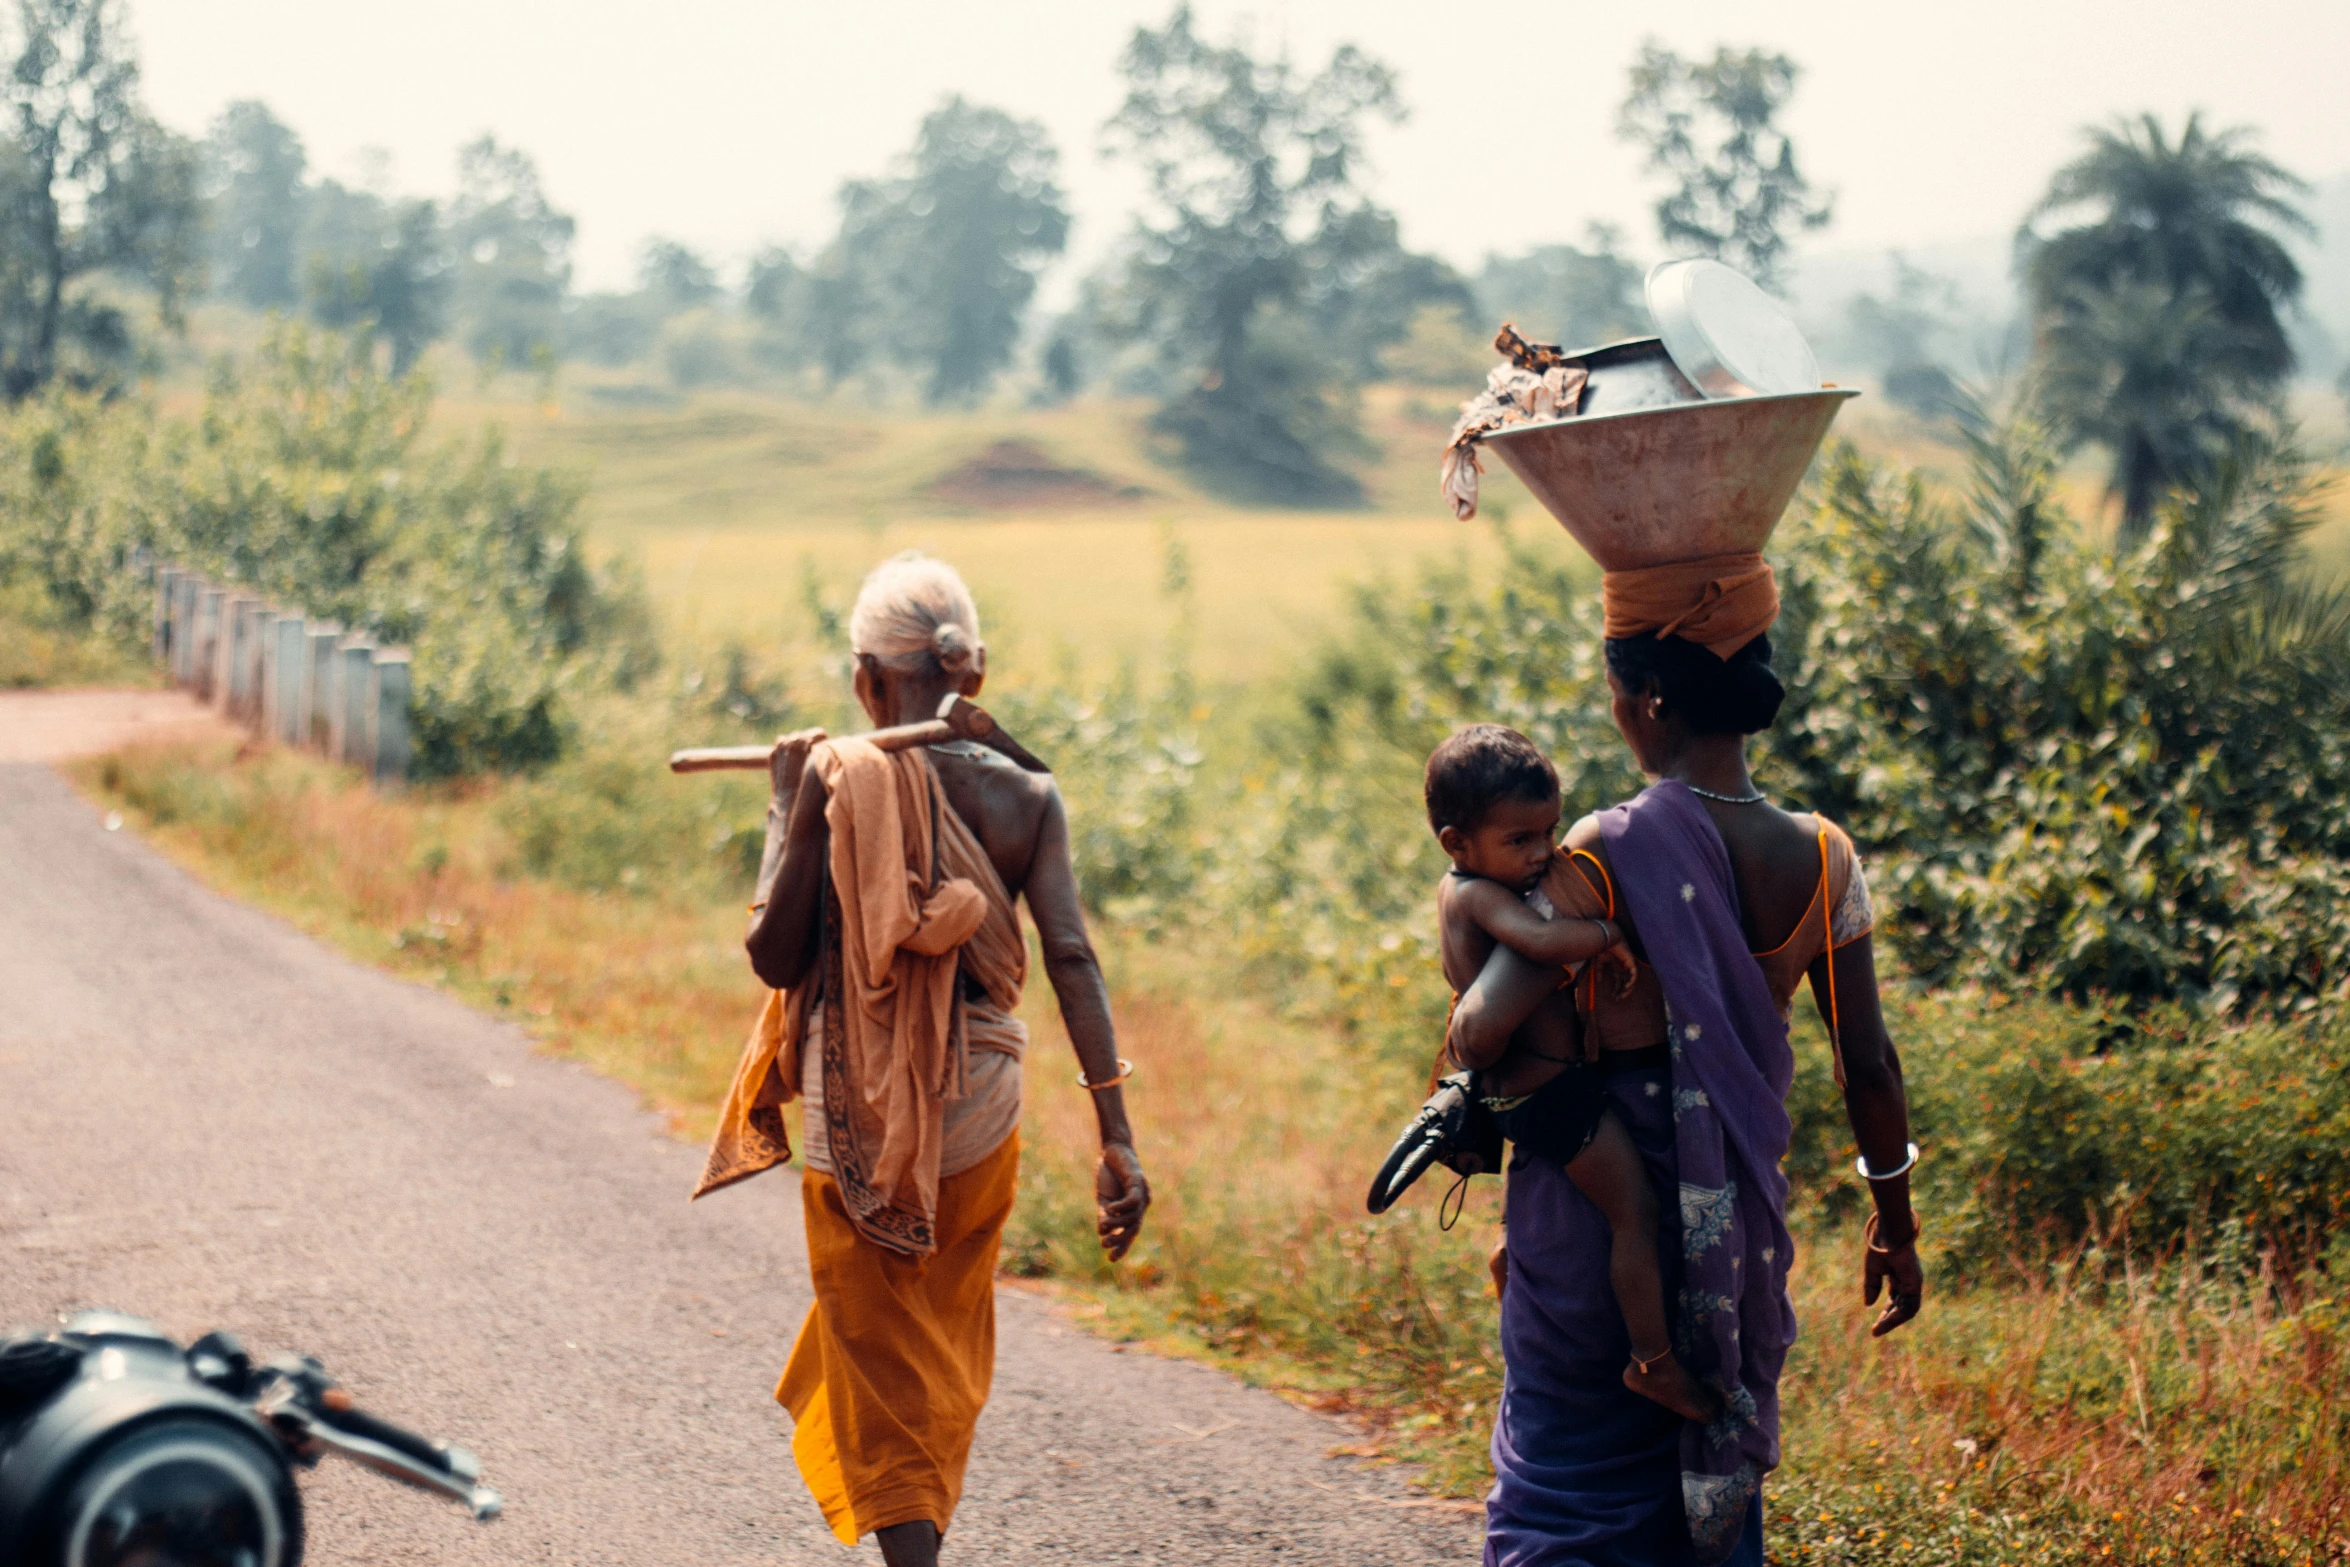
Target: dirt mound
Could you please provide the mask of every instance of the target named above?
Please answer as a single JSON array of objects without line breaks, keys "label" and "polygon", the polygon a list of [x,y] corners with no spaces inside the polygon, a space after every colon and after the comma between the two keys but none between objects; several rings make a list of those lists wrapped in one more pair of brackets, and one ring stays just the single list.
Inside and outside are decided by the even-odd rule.
[{"label": "dirt mound", "polygon": [[924,489],[928,496],[957,506],[992,510],[1051,507],[1074,507],[1125,504],[1141,499],[1146,492],[1140,486],[1120,485],[1095,472],[1062,466],[1047,452],[1027,440],[1001,440],[932,480]]}]

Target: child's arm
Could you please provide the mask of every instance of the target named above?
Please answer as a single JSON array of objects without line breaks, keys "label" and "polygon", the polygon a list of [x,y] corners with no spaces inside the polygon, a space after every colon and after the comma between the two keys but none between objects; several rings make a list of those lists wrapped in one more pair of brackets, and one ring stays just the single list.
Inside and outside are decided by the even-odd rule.
[{"label": "child's arm", "polygon": [[1461,911],[1496,942],[1541,965],[1565,967],[1578,964],[1622,942],[1622,932],[1610,921],[1588,917],[1566,916],[1547,920],[1497,882],[1478,881],[1461,888],[1456,898]]}]

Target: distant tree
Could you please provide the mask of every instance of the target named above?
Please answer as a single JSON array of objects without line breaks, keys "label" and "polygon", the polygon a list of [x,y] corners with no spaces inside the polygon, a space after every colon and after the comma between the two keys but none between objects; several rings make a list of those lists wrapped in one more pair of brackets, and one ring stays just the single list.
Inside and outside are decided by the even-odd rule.
[{"label": "distant tree", "polygon": [[1832,196],[1814,202],[1812,187],[1798,167],[1793,143],[1777,123],[1799,80],[1800,68],[1789,57],[1763,50],[1720,47],[1708,61],[1690,61],[1652,40],[1644,44],[1630,71],[1630,92],[1619,113],[1619,135],[1645,148],[1648,170],[1668,177],[1674,186],[1654,207],[1660,239],[1671,254],[1713,256],[1768,287],[1777,287],[1791,231],[1818,230],[1832,220]]},{"label": "distant tree", "polygon": [[1301,250],[1305,281],[1298,300],[1302,314],[1335,350],[1346,373],[1364,382],[1380,377],[1385,352],[1408,337],[1420,312],[1433,307],[1458,313],[1473,309],[1475,295],[1451,265],[1434,256],[1409,252],[1401,245],[1399,225],[1391,213],[1367,203],[1326,212],[1321,227]]},{"label": "distant tree", "polygon": [[773,369],[788,371],[800,369],[811,357],[808,311],[810,276],[790,251],[781,246],[769,246],[752,258],[745,276],[742,305],[755,326],[751,350],[756,359]]},{"label": "distant tree", "polygon": [[868,324],[879,347],[924,375],[926,396],[934,405],[981,394],[1010,362],[1041,268],[1065,248],[1070,220],[1056,177],[1058,154],[1041,125],[954,96],[925,118],[900,172],[884,179],[851,181],[841,190],[842,227],[828,271],[859,276],[880,317]]},{"label": "distant tree", "polygon": [[1559,244],[1538,247],[1518,257],[1489,257],[1476,279],[1476,294],[1488,334],[1502,322],[1512,321],[1534,339],[1588,347],[1651,331],[1641,292],[1643,268],[1621,252],[1621,233],[1610,225],[1591,224],[1583,247]]},{"label": "distant tree", "polygon": [[484,136],[459,151],[459,191],[448,212],[448,240],[455,267],[455,303],[469,351],[485,362],[519,366],[550,361],[563,335],[563,308],[571,277],[570,249],[575,231],[574,219],[554,209],[543,193],[535,164],[527,154]]},{"label": "distant tree", "polygon": [[640,289],[667,311],[674,313],[705,306],[716,301],[724,292],[714,265],[699,253],[681,242],[657,237],[646,242],[640,257],[638,277]]},{"label": "distant tree", "polygon": [[1862,293],[1852,299],[1847,310],[1849,332],[1873,362],[1888,400],[1917,414],[1938,414],[1952,410],[1959,386],[1939,357],[1938,343],[1958,305],[1955,284],[1894,255],[1894,283],[1889,295]]},{"label": "distant tree", "polygon": [[649,355],[658,342],[664,315],[642,292],[597,292],[573,297],[566,304],[563,322],[562,356],[615,367],[637,362]]},{"label": "distant tree", "polygon": [[[2315,229],[2289,197],[2308,188],[2280,166],[2244,146],[2251,132],[2239,127],[2211,135],[2191,114],[2174,142],[2152,114],[2088,132],[2089,150],[2059,171],[2019,232],[2048,418],[2064,438],[2103,445],[2112,456],[2111,487],[2122,503],[2124,541],[2143,536],[2163,490],[2210,474],[2245,429],[2270,407],[2295,366],[2281,311],[2301,293],[2302,273],[2277,231],[2313,236]],[[2043,238],[2033,225],[2069,214],[2084,221]]]},{"label": "distant tree", "polygon": [[1108,146],[1142,166],[1151,196],[1121,267],[1113,308],[1117,331],[1152,343],[1180,391],[1156,414],[1155,427],[1177,441],[1188,465],[1205,479],[1254,498],[1293,504],[1353,504],[1362,490],[1340,462],[1364,451],[1346,375],[1362,363],[1358,344],[1332,341],[1324,331],[1345,329],[1344,285],[1316,279],[1316,268],[1363,267],[1379,244],[1394,245],[1393,227],[1358,188],[1366,121],[1403,117],[1392,70],[1350,45],[1339,47],[1319,74],[1304,76],[1285,58],[1259,59],[1243,41],[1218,47],[1199,37],[1189,5],[1179,5],[1162,27],[1137,29],[1119,61],[1128,97],[1104,130]]},{"label": "distant tree", "polygon": [[129,337],[119,310],[67,294],[74,280],[111,269],[151,286],[165,321],[176,322],[181,301],[197,279],[199,222],[196,155],[191,145],[147,117],[138,97],[138,65],[122,29],[118,0],[17,0],[12,20],[0,26],[8,56],[0,77],[0,180],[6,208],[0,227],[0,386],[12,400],[39,390],[59,374],[61,347],[87,347],[99,360],[116,359]]},{"label": "distant tree", "polygon": [[427,200],[390,201],[371,192],[352,190],[330,179],[313,190],[305,289],[309,313],[322,324],[386,343],[395,373],[404,373],[445,329],[451,269],[446,238],[436,204]]},{"label": "distant tree", "polygon": [[214,289],[256,309],[292,307],[301,299],[300,241],[306,193],[307,156],[301,138],[258,100],[232,102],[214,122],[202,145],[202,182]]},{"label": "distant tree", "polygon": [[790,310],[805,272],[787,248],[769,245],[753,258],[745,275],[744,306],[753,316],[765,319],[781,319]]}]

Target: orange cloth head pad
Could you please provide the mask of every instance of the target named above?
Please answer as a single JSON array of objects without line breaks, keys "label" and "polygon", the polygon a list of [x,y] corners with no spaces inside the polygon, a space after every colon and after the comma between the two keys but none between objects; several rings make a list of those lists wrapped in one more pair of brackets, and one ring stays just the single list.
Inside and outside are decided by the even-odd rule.
[{"label": "orange cloth head pad", "polygon": [[1699,645],[1725,661],[1776,622],[1780,604],[1773,571],[1759,553],[1740,553],[1603,573],[1604,636],[1611,639],[1649,635],[1675,635]]}]

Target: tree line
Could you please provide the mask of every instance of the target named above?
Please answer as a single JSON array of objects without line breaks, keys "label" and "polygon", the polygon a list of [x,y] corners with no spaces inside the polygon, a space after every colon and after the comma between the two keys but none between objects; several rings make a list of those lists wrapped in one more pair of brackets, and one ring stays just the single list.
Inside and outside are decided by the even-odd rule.
[{"label": "tree line", "polygon": [[[200,295],[310,319],[377,344],[395,372],[446,340],[488,369],[658,362],[681,385],[780,377],[823,390],[868,380],[939,405],[987,397],[1017,367],[1042,401],[1098,387],[1154,399],[1153,426],[1200,479],[1247,499],[1305,505],[1359,501],[1360,385],[1384,377],[1473,386],[1484,336],[1505,315],[1539,334],[1586,344],[1646,329],[1638,263],[1609,228],[1463,271],[1410,247],[1367,183],[1366,137],[1407,113],[1391,67],[1348,45],[1316,68],[1203,35],[1188,5],[1135,32],[1115,64],[1126,95],[1102,130],[1102,149],[1144,175],[1144,207],[1057,317],[1033,320],[1040,274],[1066,251],[1072,224],[1054,143],[1039,123],[955,96],[936,106],[886,171],[839,187],[835,233],[815,249],[767,248],[731,283],[713,259],[669,238],[647,242],[633,289],[583,293],[573,287],[574,219],[552,203],[528,154],[487,134],[459,150],[451,194],[423,199],[317,173],[298,134],[258,101],[233,103],[196,139],[162,126],[144,109],[118,0],[14,0],[0,85],[0,389],[17,401],[50,387],[119,387],[152,360],[133,308],[144,301],[167,333]],[[2017,262],[2028,296],[2033,395],[2059,437],[2107,450],[2128,528],[2142,531],[2161,492],[2208,471],[2247,430],[2272,423],[2295,362],[2282,322],[2302,283],[2282,236],[2309,231],[2297,178],[2251,149],[2249,133],[2188,122],[2174,135],[2151,117],[2098,130],[2020,225]],[[1652,214],[1662,254],[1716,256],[1777,288],[1795,238],[1831,222],[1834,197],[1813,187],[1781,122],[1802,73],[1784,54],[1726,47],[1692,60],[1651,42],[1633,61],[1617,127],[1660,184]],[[1934,347],[1944,315],[1937,279],[1906,268],[1890,295],[1853,301],[1853,328],[1877,348],[1887,394],[1928,414],[1952,407],[1958,379]]]}]

